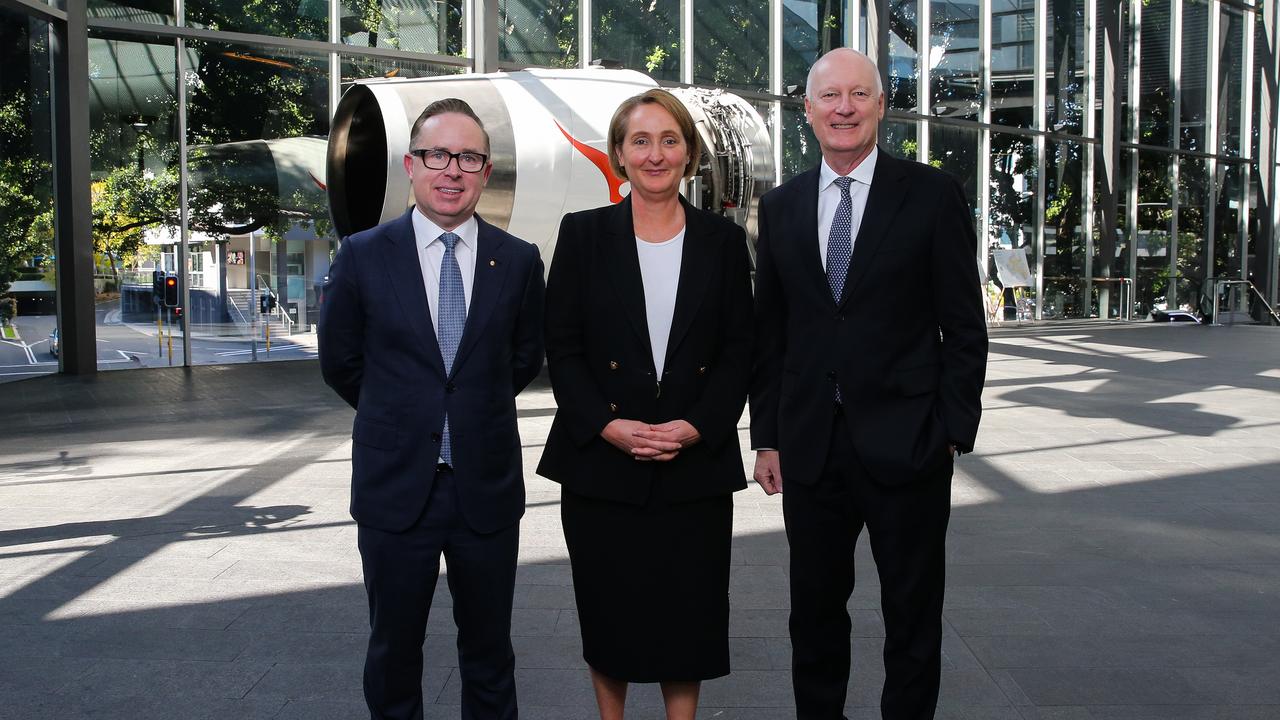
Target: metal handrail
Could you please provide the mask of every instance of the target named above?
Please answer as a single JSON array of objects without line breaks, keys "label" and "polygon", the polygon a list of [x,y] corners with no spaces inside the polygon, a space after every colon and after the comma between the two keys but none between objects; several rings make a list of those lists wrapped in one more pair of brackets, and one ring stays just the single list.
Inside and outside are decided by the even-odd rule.
[{"label": "metal handrail", "polygon": [[[277,303],[271,312],[266,314],[281,319],[284,323],[286,328],[287,334],[291,335],[293,331],[294,322],[283,309],[280,303]],[[259,274],[256,276],[258,288],[265,287],[267,292],[271,293],[271,288],[269,283],[264,282],[264,278]],[[255,288],[254,298],[255,302],[260,302]]]},{"label": "metal handrail", "polygon": [[[1280,316],[1251,281],[1244,279],[1220,278],[1212,277],[1205,280],[1213,282],[1214,287],[1213,294],[1213,308],[1212,325],[1223,325],[1219,321],[1219,302],[1220,294],[1217,289],[1220,285],[1232,288],[1239,286],[1245,286],[1247,290],[1253,292],[1266,310],[1273,322],[1280,326]],[[1234,319],[1227,326],[1234,326]]]},{"label": "metal handrail", "polygon": [[[1082,278],[1075,276],[1045,276],[1041,278],[1042,282],[1049,280],[1086,280],[1095,284],[1102,283],[1121,283],[1121,320],[1132,321],[1133,278],[1123,277],[1100,277]],[[1127,294],[1129,302],[1125,302]]]}]

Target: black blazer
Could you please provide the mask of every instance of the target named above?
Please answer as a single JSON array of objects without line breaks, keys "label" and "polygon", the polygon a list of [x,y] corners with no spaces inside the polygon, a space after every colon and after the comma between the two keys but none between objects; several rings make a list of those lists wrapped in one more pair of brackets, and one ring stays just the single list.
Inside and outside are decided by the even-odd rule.
[{"label": "black blazer", "polygon": [[460,510],[468,525],[477,532],[491,532],[513,525],[524,513],[524,485],[514,397],[538,374],[542,363],[543,266],[536,247],[480,220],[471,302],[451,375],[446,375],[425,292],[410,211],[397,219],[346,238],[338,250],[326,283],[319,327],[319,360],[324,380],[357,411],[353,426],[351,513],[358,523],[391,532],[404,531],[419,517],[430,495],[439,455],[444,418],[448,412]]},{"label": "black blazer", "polygon": [[[546,327],[547,362],[558,408],[537,472],[581,495],[630,503],[645,503],[655,483],[661,498],[675,503],[744,489],[745,479],[736,427],[744,406],[749,381],[752,332],[749,262],[744,231],[731,221],[685,204],[686,229],[675,309],[662,379],[656,377],[647,323],[642,279],[629,200],[622,203],[564,216],[547,284]],[[639,462],[599,437],[604,427],[615,417],[657,423],[685,418],[700,432],[702,439],[669,462]]]},{"label": "black blazer", "polygon": [[751,395],[752,447],[779,449],[783,483],[815,483],[822,469],[833,420],[835,384],[839,384],[854,447],[867,471],[880,483],[899,485],[943,465],[949,443],[964,451],[972,450],[979,421],[988,341],[975,254],[977,246],[972,215],[956,178],[933,167],[893,157],[880,149],[865,212],[854,247],[842,303],[833,301],[819,251],[817,220],[818,167],[767,193],[760,201],[756,286],[756,358]]}]

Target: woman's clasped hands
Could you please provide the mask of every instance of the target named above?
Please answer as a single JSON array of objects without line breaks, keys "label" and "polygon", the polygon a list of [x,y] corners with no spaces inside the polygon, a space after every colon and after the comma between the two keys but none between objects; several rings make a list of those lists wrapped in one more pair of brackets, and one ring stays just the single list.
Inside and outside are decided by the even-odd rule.
[{"label": "woman's clasped hands", "polygon": [[651,424],[633,420],[615,419],[606,426],[601,434],[611,444],[639,461],[669,461],[675,458],[681,450],[698,442],[701,438],[700,434],[694,426],[685,420],[676,420],[658,424]]}]

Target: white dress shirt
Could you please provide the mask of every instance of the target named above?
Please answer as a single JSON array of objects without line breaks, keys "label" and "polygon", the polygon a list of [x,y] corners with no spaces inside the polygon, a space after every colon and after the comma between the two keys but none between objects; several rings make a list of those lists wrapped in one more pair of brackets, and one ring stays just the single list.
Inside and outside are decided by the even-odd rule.
[{"label": "white dress shirt", "polygon": [[664,368],[665,358],[671,330],[679,281],[685,232],[683,227],[673,238],[662,242],[647,242],[636,236],[637,250],[644,288],[647,322],[657,379],[661,380]]},{"label": "white dress shirt", "polygon": [[[818,182],[818,239],[822,267],[826,268],[827,249],[831,226],[841,198],[841,191],[834,181],[839,175],[829,166],[824,158],[821,164]],[[855,244],[864,213],[878,155],[878,147],[874,147],[869,155],[847,175],[854,181],[849,185],[852,205],[851,224],[851,242]]]},{"label": "white dress shirt", "polygon": [[[439,238],[445,231],[428,218],[415,206],[412,213],[412,219],[421,271],[433,325],[438,335],[439,321],[438,313],[440,284],[440,270],[446,246]],[[455,245],[454,252],[461,272],[466,308],[470,308],[477,250],[478,223],[473,215],[452,231],[461,238]]]}]

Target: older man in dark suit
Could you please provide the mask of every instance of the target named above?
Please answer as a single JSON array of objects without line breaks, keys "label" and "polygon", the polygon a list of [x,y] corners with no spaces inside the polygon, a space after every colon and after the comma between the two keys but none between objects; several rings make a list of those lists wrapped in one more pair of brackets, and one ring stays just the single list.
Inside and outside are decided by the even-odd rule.
[{"label": "older man in dark suit", "polygon": [[473,213],[492,169],[488,138],[476,114],[462,100],[448,99],[430,104],[415,122],[405,163],[416,205],[398,219],[345,239],[331,267],[320,324],[320,364],[325,381],[357,411],[353,429],[351,512],[359,527],[359,543],[370,606],[371,632],[364,674],[365,695],[373,719],[422,719],[422,644],[442,554],[446,558],[457,626],[462,717],[467,720],[514,720],[517,716],[510,628],[520,519],[524,511],[524,486],[514,398],[537,374],[542,364],[543,267],[536,248],[483,221]]},{"label": "older man in dark suit", "polygon": [[782,491],[791,562],[793,680],[798,720],[840,720],[850,671],[850,618],[845,607],[854,587],[854,547],[865,525],[881,582],[885,625],[883,718],[933,718],[939,689],[945,544],[954,454],[972,450],[978,426],[987,347],[975,254],[977,247],[972,216],[956,179],[936,169],[893,157],[875,146],[885,103],[879,71],[865,55],[842,48],[821,57],[811,70],[806,90],[805,110],[822,152],[822,163],[767,194],[760,202],[756,305],[757,350],[751,399],[752,445],[757,451],[754,477],[768,494]]}]

